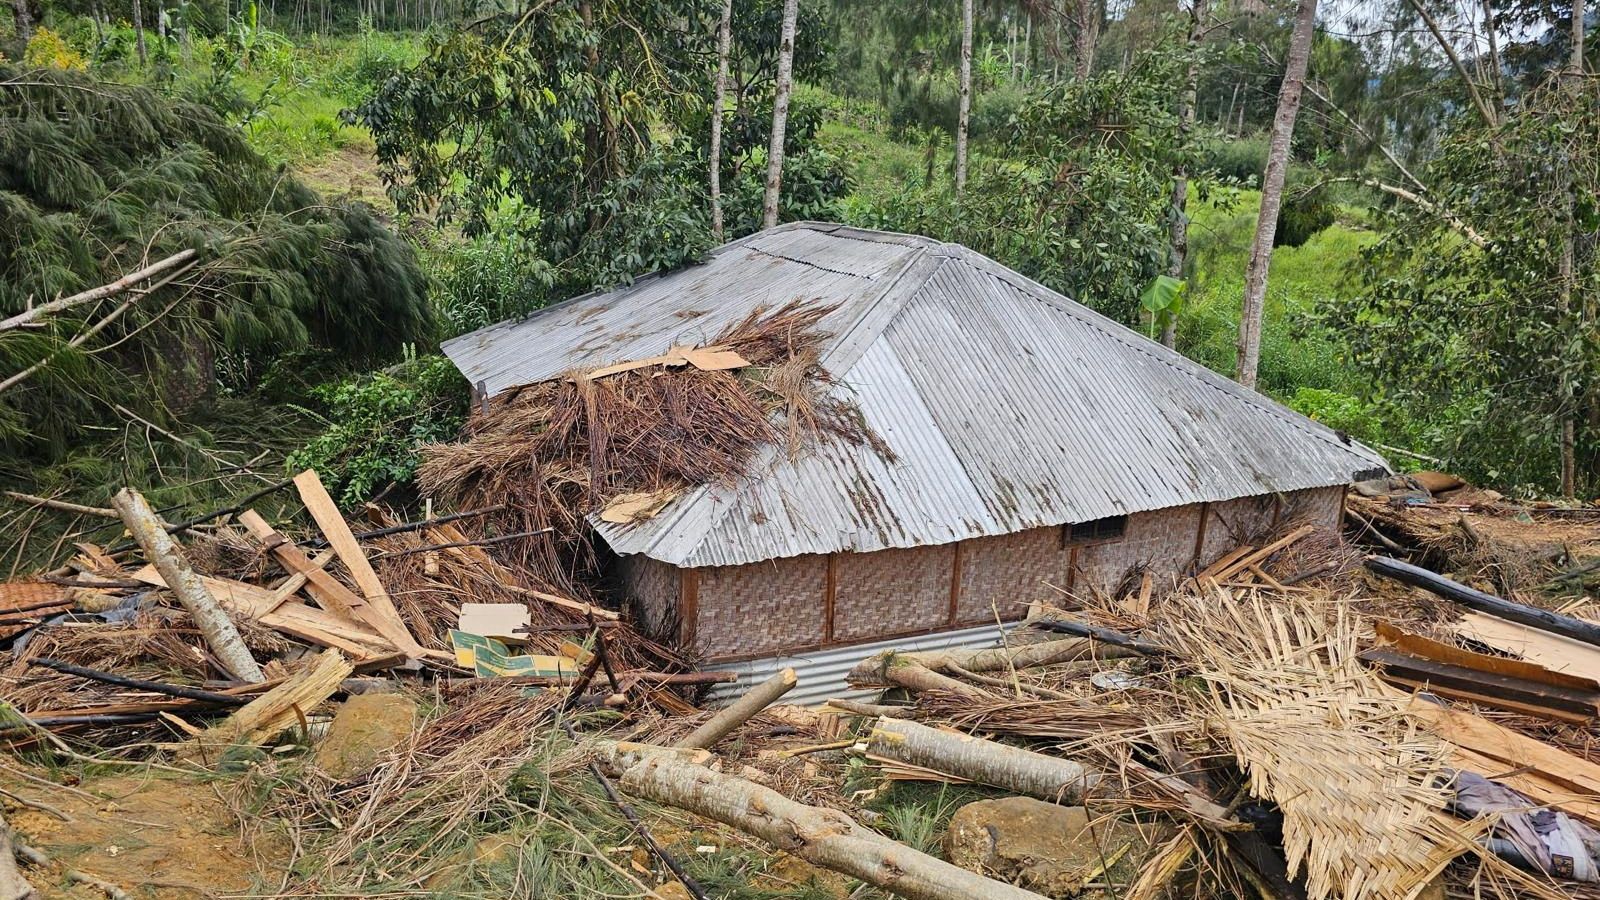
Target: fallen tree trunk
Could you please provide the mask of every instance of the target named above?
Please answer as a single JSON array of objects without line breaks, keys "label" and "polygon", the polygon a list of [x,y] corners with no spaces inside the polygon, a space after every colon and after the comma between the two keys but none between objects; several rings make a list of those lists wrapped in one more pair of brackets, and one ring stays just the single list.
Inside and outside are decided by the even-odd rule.
[{"label": "fallen tree trunk", "polygon": [[839,872],[910,900],[1042,900],[1040,895],[978,875],[918,851],[868,829],[838,811],[801,804],[777,792],[747,780],[715,772],[667,753],[622,749],[609,742],[600,746],[602,755],[620,775],[618,784],[627,792],[661,804],[679,808],[743,831],[817,866]]},{"label": "fallen tree trunk", "polygon": [[125,487],[114,496],[113,503],[134,539],[141,547],[166,584],[185,608],[219,661],[235,679],[258,683],[264,680],[263,674],[227,613],[193,570],[141,494]]},{"label": "fallen tree trunk", "polygon": [[1430,592],[1467,608],[1509,621],[1525,625],[1595,646],[1600,646],[1600,625],[1507,600],[1477,590],[1423,568],[1390,558],[1370,556],[1365,559],[1365,566],[1375,573]]},{"label": "fallen tree trunk", "polygon": [[914,693],[941,691],[975,700],[990,701],[997,699],[995,695],[975,685],[939,673],[922,664],[915,655],[887,651],[862,661],[847,674],[847,681],[853,686],[890,686],[901,687]]},{"label": "fallen tree trunk", "polygon": [[14,841],[12,829],[0,816],[0,900],[33,900],[40,895],[20,872],[16,862],[18,847]]},{"label": "fallen tree trunk", "polygon": [[735,702],[721,710],[676,745],[681,748],[698,749],[709,749],[725,736],[755,715],[768,707],[797,684],[797,677],[793,668],[786,668],[761,684],[754,687]]},{"label": "fallen tree trunk", "polygon": [[867,754],[962,778],[1053,802],[1075,801],[1100,780],[1099,774],[1075,761],[1041,754],[974,736],[937,730],[910,720],[884,718],[878,720],[867,740]]}]

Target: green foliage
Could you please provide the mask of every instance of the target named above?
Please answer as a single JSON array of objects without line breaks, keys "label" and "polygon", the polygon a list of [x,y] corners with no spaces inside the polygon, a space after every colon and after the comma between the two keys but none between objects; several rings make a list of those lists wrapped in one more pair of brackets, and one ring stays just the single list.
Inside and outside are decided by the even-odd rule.
[{"label": "green foliage", "polygon": [[1153,333],[1160,333],[1181,314],[1184,303],[1185,282],[1171,276],[1163,274],[1156,277],[1145,290],[1140,298],[1141,306],[1151,317],[1151,329]]},{"label": "green foliage", "polygon": [[1329,199],[1325,188],[1304,183],[1304,178],[1291,177],[1285,190],[1278,223],[1274,236],[1274,247],[1297,247],[1302,245],[1317,233],[1333,224],[1336,218],[1336,208]]},{"label": "green foliage", "polygon": [[962,243],[1124,323],[1136,326],[1141,318],[1140,296],[1153,278],[1165,269],[1168,250],[1167,222],[1173,166],[1180,160],[1195,160],[1180,136],[1169,89],[1182,63],[1181,54],[1149,54],[1126,71],[1111,71],[1088,80],[1065,81],[1034,92],[1019,110],[1010,129],[988,157],[974,158],[967,188],[959,197],[946,181],[931,187],[911,182],[850,208],[850,217],[860,224],[929,235]]},{"label": "green foliage", "polygon": [[1380,415],[1371,405],[1355,397],[1337,391],[1310,387],[1300,387],[1288,400],[1288,405],[1294,410],[1327,426],[1344,432],[1359,440],[1368,441],[1380,440],[1384,435]]},{"label": "green foliage", "polygon": [[430,269],[434,276],[433,304],[441,323],[442,336],[448,338],[509,319],[523,316],[551,302],[552,268],[535,253],[515,230],[497,230],[486,235],[450,244],[426,254]]},{"label": "green foliage", "polygon": [[345,505],[356,505],[389,485],[409,485],[419,461],[417,451],[421,444],[455,439],[464,420],[468,393],[466,382],[446,357],[428,354],[387,370],[356,376],[312,390],[313,397],[325,406],[328,427],[288,459],[292,469],[316,468],[331,491]]},{"label": "green foliage", "polygon": [[1241,138],[1215,138],[1202,143],[1201,156],[1204,166],[1216,172],[1219,176],[1233,179],[1242,184],[1257,185],[1263,173],[1268,152],[1268,137],[1263,133]]},{"label": "green foliage", "polygon": [[[1555,80],[1529,94],[1492,129],[1468,111],[1456,120],[1424,174],[1432,203],[1471,227],[1489,243],[1481,249],[1444,216],[1411,203],[1392,206],[1379,219],[1385,236],[1364,254],[1361,291],[1330,304],[1329,322],[1346,334],[1354,361],[1382,388],[1386,401],[1411,416],[1437,442],[1423,448],[1471,476],[1552,490],[1558,485],[1561,422],[1574,422],[1579,490],[1600,487],[1600,265],[1594,248],[1600,228],[1600,89],[1591,78],[1564,85]],[[1571,251],[1571,280],[1564,278],[1563,255]]]},{"label": "green foliage", "polygon": [[[136,294],[51,317],[44,329],[0,334],[0,366],[5,376],[47,359],[39,373],[0,395],[0,449],[49,457],[79,439],[107,404],[118,401],[158,421],[222,390],[245,390],[274,355],[312,347],[329,348],[355,364],[380,361],[433,332],[421,273],[413,252],[363,206],[325,204],[295,179],[267,164],[206,106],[167,99],[145,88],[102,84],[73,73],[40,70],[0,90],[0,312],[11,315],[32,302],[93,288],[182,249],[200,250],[200,265],[144,298]],[[134,297],[95,340],[73,349],[66,341]],[[0,67],[0,78],[14,77],[16,70]]]}]

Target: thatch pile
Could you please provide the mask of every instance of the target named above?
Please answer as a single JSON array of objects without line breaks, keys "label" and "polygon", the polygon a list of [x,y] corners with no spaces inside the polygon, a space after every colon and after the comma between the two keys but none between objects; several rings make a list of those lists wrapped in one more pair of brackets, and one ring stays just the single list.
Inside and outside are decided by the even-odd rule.
[{"label": "thatch pile", "polygon": [[464,442],[425,447],[417,481],[425,492],[465,507],[505,505],[495,524],[506,534],[544,531],[500,550],[569,593],[585,594],[583,579],[592,569],[595,557],[587,536],[586,518],[620,495],[636,493],[674,494],[698,485],[733,482],[749,473],[763,452],[778,446],[793,454],[810,442],[830,438],[859,443],[873,440],[852,406],[828,394],[831,379],[818,360],[826,336],[817,326],[832,306],[791,303],[775,310],[758,309],[717,336],[711,344],[740,354],[750,365],[725,371],[650,366],[594,378],[579,370],[560,378],[514,388],[494,398],[487,412],[473,414]]}]

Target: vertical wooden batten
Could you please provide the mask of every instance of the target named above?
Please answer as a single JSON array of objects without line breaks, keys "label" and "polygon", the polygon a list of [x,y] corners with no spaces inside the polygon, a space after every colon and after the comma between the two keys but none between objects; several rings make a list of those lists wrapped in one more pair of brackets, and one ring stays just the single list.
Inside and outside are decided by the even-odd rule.
[{"label": "vertical wooden batten", "polygon": [[680,645],[693,650],[696,638],[699,598],[699,570],[694,568],[680,568],[679,625]]},{"label": "vertical wooden batten", "polygon": [[1195,545],[1191,567],[1193,571],[1199,571],[1204,564],[1202,559],[1210,506],[1210,502],[1201,502],[1199,513],[1199,521],[1196,533]]},{"label": "vertical wooden batten", "polygon": [[832,645],[834,638],[835,605],[837,588],[837,554],[829,553],[826,558],[823,643]]},{"label": "vertical wooden batten", "polygon": [[962,577],[963,555],[963,546],[961,541],[955,541],[953,552],[947,624],[953,626],[958,620]]}]

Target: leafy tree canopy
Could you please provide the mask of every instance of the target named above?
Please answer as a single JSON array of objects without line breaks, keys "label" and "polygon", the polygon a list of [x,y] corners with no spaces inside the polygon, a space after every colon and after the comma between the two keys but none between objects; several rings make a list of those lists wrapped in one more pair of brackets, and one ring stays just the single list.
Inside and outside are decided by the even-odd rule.
[{"label": "leafy tree canopy", "polygon": [[[208,107],[171,100],[148,89],[97,82],[82,74],[57,70],[24,71],[0,65],[0,313],[14,314],[34,305],[111,282],[151,261],[188,249],[200,251],[198,266],[144,294],[125,294],[47,318],[41,327],[0,332],[0,379],[42,363],[35,374],[0,391],[0,447],[48,457],[76,438],[112,404],[121,403],[159,421],[168,408],[189,406],[220,388],[248,389],[265,365],[281,353],[322,348],[353,364],[377,362],[433,334],[422,274],[411,249],[362,206],[328,205],[287,173],[270,166]],[[71,346],[73,339],[104,323],[93,339]]]}]

